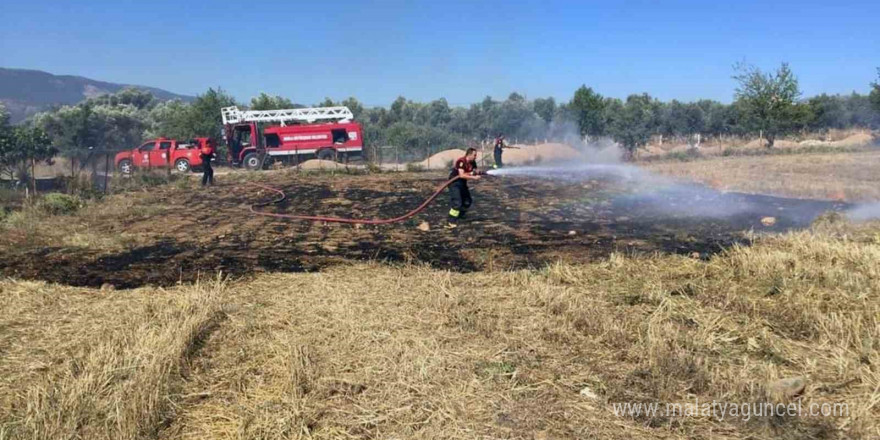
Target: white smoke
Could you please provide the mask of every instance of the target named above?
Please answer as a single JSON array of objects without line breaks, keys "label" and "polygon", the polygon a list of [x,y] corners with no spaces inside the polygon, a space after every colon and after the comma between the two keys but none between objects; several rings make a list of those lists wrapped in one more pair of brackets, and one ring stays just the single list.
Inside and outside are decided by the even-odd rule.
[{"label": "white smoke", "polygon": [[753,205],[740,197],[728,196],[724,193],[692,183],[684,183],[658,175],[632,165],[619,163],[573,163],[565,165],[517,167],[489,170],[489,174],[495,176],[523,176],[575,183],[594,180],[612,182],[618,187],[623,188],[625,192],[613,198],[612,203],[639,205],[656,213],[678,217],[698,217],[721,218],[735,215],[756,209]]},{"label": "white smoke", "polygon": [[871,202],[873,203],[861,204],[849,210],[845,213],[850,220],[857,221],[866,221],[876,219],[880,219],[880,202]]}]

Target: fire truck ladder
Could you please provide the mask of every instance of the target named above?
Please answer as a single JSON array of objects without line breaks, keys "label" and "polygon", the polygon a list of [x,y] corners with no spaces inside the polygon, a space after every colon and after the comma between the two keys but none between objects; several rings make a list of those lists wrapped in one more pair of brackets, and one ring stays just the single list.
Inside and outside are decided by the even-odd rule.
[{"label": "fire truck ladder", "polygon": [[345,123],[353,119],[353,115],[349,108],[343,106],[335,107],[324,107],[276,110],[252,110],[242,111],[237,106],[226,107],[221,109],[222,117],[224,125],[246,122],[274,122],[279,123],[283,126],[290,122],[311,123],[318,121],[336,121]]}]

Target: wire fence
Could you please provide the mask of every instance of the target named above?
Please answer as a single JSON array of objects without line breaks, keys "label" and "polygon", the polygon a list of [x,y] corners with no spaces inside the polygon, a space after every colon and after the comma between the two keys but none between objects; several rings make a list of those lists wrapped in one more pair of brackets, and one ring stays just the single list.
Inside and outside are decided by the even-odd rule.
[{"label": "wire fence", "polygon": [[[446,150],[459,150],[463,152],[468,148],[475,148],[478,152],[478,161],[480,165],[484,166],[493,164],[492,151],[494,144],[494,139],[487,139],[481,140],[473,139],[460,146],[438,146],[429,145],[421,147],[402,147],[398,145],[370,146],[366,149],[365,160],[387,170],[405,171],[410,170],[451,168],[453,162],[459,156],[442,154]],[[525,139],[513,138],[506,141],[513,145],[534,145],[552,142],[552,140],[532,138]]]}]

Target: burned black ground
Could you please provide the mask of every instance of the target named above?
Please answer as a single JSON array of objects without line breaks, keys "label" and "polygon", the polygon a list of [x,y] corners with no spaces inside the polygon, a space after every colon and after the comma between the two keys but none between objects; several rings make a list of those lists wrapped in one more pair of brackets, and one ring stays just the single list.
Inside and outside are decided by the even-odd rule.
[{"label": "burned black ground", "polygon": [[[132,222],[105,217],[89,227],[107,234],[136,230],[148,243],[114,254],[86,248],[51,246],[6,246],[0,254],[3,275],[83,286],[137,287],[145,284],[168,285],[216,276],[217,271],[237,278],[264,271],[318,271],[327,266],[358,260],[419,263],[460,272],[538,267],[556,261],[591,261],[616,252],[631,254],[659,252],[708,257],[735,243],[747,244],[746,231],[777,232],[806,226],[821,212],[845,208],[841,204],[740,194],[720,194],[705,190],[678,192],[657,192],[647,197],[615,179],[568,181],[522,177],[498,177],[470,184],[476,201],[467,220],[456,231],[443,230],[449,203],[446,193],[416,217],[393,225],[355,227],[351,225],[281,220],[250,214],[247,208],[253,203],[272,199],[273,194],[240,181],[232,182],[219,178],[219,185],[209,189],[183,189],[171,186],[159,187],[137,203],[164,206],[161,216]],[[250,177],[286,191],[287,201],[267,207],[266,211],[362,218],[385,218],[401,215],[421,203],[443,179],[441,174],[309,175],[281,172]],[[772,216],[776,224],[767,226],[760,220]],[[422,221],[430,225],[429,232],[416,228]]]}]

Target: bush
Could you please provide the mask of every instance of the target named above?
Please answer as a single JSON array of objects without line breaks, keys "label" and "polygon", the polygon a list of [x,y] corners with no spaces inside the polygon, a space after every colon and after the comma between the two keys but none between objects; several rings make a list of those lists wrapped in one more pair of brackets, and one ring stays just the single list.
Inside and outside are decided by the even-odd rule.
[{"label": "bush", "polygon": [[694,148],[690,148],[684,151],[678,151],[667,154],[666,157],[668,159],[681,161],[686,162],[702,158],[703,157],[699,150]]},{"label": "bush", "polygon": [[173,181],[178,177],[177,175],[160,172],[143,172],[141,173],[137,173],[133,180],[136,180],[138,185],[145,187],[153,187],[169,183]]},{"label": "bush", "polygon": [[194,182],[190,179],[185,176],[179,179],[175,183],[176,188],[180,190],[186,191],[190,190],[194,188]]},{"label": "bush", "polygon": [[382,171],[381,167],[375,163],[373,162],[367,162],[366,167],[368,173],[381,173]]},{"label": "bush", "polygon": [[407,163],[406,166],[406,171],[411,172],[419,172],[424,171],[424,167],[420,164],[416,163]]},{"label": "bush", "polygon": [[67,215],[72,214],[79,210],[83,205],[82,199],[77,196],[73,196],[59,193],[49,193],[39,203],[39,209],[47,214],[56,215]]}]

